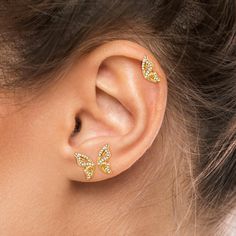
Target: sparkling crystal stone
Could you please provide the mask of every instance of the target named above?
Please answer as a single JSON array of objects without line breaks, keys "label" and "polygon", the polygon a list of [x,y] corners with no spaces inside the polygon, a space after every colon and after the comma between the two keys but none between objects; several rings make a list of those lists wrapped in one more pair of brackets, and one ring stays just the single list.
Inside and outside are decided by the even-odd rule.
[{"label": "sparkling crystal stone", "polygon": [[159,82],[159,80],[158,76],[156,72],[151,72],[148,76],[148,80],[152,81],[153,82]]},{"label": "sparkling crystal stone", "polygon": [[94,174],[95,168],[94,166],[87,166],[84,171],[86,175],[87,180],[88,179],[91,179],[92,178]]}]

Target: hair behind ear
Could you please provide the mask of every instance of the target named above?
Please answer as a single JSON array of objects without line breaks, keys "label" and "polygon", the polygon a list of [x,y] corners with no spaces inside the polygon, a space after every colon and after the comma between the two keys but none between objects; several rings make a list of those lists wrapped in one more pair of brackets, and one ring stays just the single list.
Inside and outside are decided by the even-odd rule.
[{"label": "hair behind ear", "polygon": [[[209,209],[209,205],[213,209],[217,207],[221,208],[223,206],[234,207],[234,200],[233,203],[231,197],[236,200],[236,196],[234,196],[234,193],[236,185],[236,116],[230,120],[228,127],[220,134],[214,147],[210,153],[209,157],[204,163],[203,161],[202,171],[200,172],[196,182],[201,195],[204,200],[203,205],[206,205]],[[217,194],[214,193],[217,192]]]}]

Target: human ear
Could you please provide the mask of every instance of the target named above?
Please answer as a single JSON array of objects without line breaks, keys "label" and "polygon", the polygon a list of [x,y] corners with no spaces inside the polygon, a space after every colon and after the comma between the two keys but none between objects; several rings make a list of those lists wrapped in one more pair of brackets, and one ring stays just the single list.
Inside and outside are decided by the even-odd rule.
[{"label": "human ear", "polygon": [[[65,80],[69,83],[68,89],[76,88],[77,92],[73,95],[73,102],[78,104],[74,106],[74,113],[81,122],[81,130],[70,137],[65,149],[64,167],[66,175],[70,180],[81,181],[98,181],[110,178],[122,173],[138,161],[152,144],[160,129],[165,112],[167,96],[167,84],[165,75],[158,61],[149,50],[138,44],[130,41],[122,40],[117,40],[101,45],[88,54],[80,58],[74,63],[73,67]],[[160,82],[154,83],[146,79],[142,72],[142,62],[145,56],[154,64],[152,69],[158,76]],[[99,152],[105,145],[109,145],[111,155],[107,162],[110,166],[109,174],[104,172],[98,162],[99,156]],[[94,165],[92,176],[85,178],[84,168],[78,164],[79,155],[86,155]]]}]

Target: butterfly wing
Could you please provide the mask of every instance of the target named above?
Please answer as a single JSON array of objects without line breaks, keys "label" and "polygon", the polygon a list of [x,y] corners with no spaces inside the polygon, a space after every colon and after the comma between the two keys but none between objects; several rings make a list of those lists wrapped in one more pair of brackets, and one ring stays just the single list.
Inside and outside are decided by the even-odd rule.
[{"label": "butterfly wing", "polygon": [[147,77],[148,80],[155,83],[160,82],[160,78],[158,76],[156,72],[153,72],[149,73],[149,75]]},{"label": "butterfly wing", "polygon": [[106,174],[110,174],[112,172],[111,170],[110,163],[108,162],[111,157],[111,154],[110,149],[108,144],[106,144],[99,152],[98,156],[98,160],[97,163],[100,168],[101,168],[102,172]]},{"label": "butterfly wing", "polygon": [[91,179],[94,175],[95,169],[95,165],[93,161],[87,156],[79,153],[75,153],[75,156],[77,164],[81,167],[82,167],[85,174],[86,179]]},{"label": "butterfly wing", "polygon": [[153,67],[153,66],[152,62],[148,60],[147,56],[146,55],[143,59],[142,64],[142,72],[144,77],[147,78],[150,72],[151,74]]}]

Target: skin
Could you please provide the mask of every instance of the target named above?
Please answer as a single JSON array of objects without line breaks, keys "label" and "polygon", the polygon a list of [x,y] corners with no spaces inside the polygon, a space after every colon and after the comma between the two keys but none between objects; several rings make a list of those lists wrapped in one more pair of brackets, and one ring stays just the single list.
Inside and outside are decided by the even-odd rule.
[{"label": "skin", "polygon": [[[172,235],[176,227],[175,216],[173,212],[173,198],[172,194],[173,182],[173,168],[172,163],[176,155],[174,147],[170,148],[163,144],[162,138],[166,128],[163,122],[166,108],[167,94],[167,84],[165,75],[159,63],[148,50],[135,43],[127,41],[116,41],[100,46],[89,54],[79,59],[73,57],[63,77],[39,91],[39,95],[33,98],[30,92],[25,91],[9,96],[7,101],[1,103],[0,140],[0,232],[5,236],[18,235],[158,235]],[[112,155],[110,162],[112,169],[112,175],[103,174],[98,167],[92,180],[86,180],[82,169],[77,165],[73,156],[74,152],[79,152],[87,155],[95,162],[100,148],[106,143],[110,144]],[[144,79],[141,70],[141,61],[145,54],[155,64],[154,69],[162,79],[160,83],[154,84]],[[72,135],[76,116],[81,117],[82,127],[80,132]],[[167,156],[164,147],[170,149]],[[185,206],[181,206],[180,212],[185,210]]]}]

